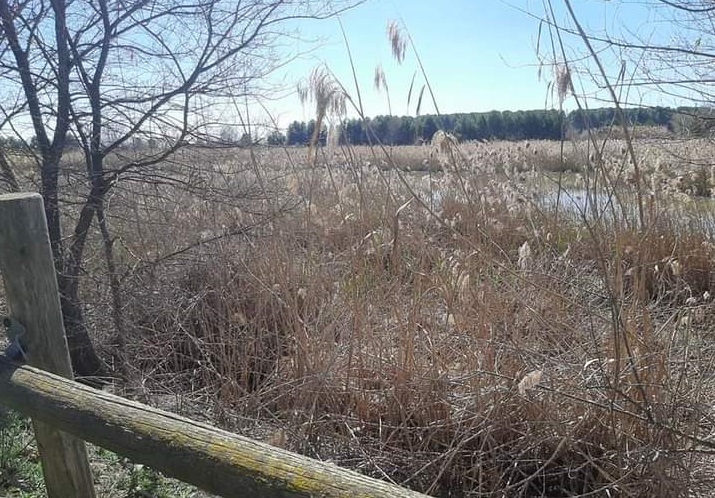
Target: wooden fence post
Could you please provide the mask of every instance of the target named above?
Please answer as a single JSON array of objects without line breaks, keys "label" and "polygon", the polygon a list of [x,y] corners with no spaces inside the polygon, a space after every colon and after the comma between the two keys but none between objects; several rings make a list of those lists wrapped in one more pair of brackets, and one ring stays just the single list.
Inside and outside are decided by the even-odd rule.
[{"label": "wooden fence post", "polygon": [[[42,197],[37,193],[0,194],[0,271],[3,277],[8,308],[11,316],[25,326],[24,339],[29,365],[72,379],[72,369],[64,329],[55,271],[44,212]],[[63,498],[72,497],[93,498],[95,493],[84,442],[41,421],[33,420],[37,444],[40,455],[48,498]]]}]

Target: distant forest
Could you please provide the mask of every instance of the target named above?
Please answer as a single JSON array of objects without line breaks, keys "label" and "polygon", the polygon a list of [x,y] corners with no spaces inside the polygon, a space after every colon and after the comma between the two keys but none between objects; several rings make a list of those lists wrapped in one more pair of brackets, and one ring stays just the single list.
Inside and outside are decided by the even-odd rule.
[{"label": "distant forest", "polygon": [[[380,143],[388,145],[409,145],[429,142],[436,131],[440,129],[453,134],[459,141],[563,139],[578,136],[588,129],[599,130],[617,124],[615,108],[600,108],[583,111],[573,111],[567,114],[557,110],[499,111],[440,115],[427,115],[415,117],[379,116],[365,120],[355,119],[346,120],[337,127],[337,134],[334,138],[341,144],[362,145]],[[686,107],[672,108],[662,107],[624,108],[625,116],[631,126],[660,127],[678,136],[710,136],[715,127],[715,109]],[[295,121],[289,125],[285,133],[275,131],[262,138],[253,137],[246,133],[238,138],[229,127],[217,139],[206,141],[204,145],[231,145],[248,146],[258,143],[293,146],[308,145],[315,130],[316,122],[312,120],[306,123]],[[0,147],[7,150],[21,150],[27,147],[36,148],[34,136],[27,144],[19,139],[0,136]],[[327,127],[323,126],[319,138],[321,144],[327,144],[329,134]],[[80,145],[68,137],[68,149]],[[139,141],[135,139],[132,143],[135,147]],[[150,141],[140,145],[152,145]]]},{"label": "distant forest", "polygon": [[[379,116],[365,120],[353,119],[344,121],[339,128],[338,143],[359,145],[379,142],[390,145],[407,145],[429,141],[436,131],[440,129],[451,133],[461,141],[478,140],[507,140],[546,139],[557,140],[570,137],[589,129],[600,129],[617,123],[615,108],[601,108],[581,111],[573,111],[567,114],[557,110],[500,111],[452,114],[439,116],[429,115],[414,117]],[[676,109],[663,107],[624,108],[625,118],[634,126],[663,127],[676,134],[702,135],[710,131],[715,115],[711,109],[681,107]],[[303,145],[309,142],[315,129],[315,121],[303,122],[295,121],[289,125],[286,134],[274,133],[267,138],[268,144]],[[328,136],[327,128],[323,127],[320,136],[321,143],[326,143]]]}]

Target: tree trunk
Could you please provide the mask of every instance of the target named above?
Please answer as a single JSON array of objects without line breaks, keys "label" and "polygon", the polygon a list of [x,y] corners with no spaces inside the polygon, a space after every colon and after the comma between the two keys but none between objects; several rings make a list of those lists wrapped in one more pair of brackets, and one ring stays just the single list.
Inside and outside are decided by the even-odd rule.
[{"label": "tree trunk", "polygon": [[126,380],[128,378],[125,357],[125,339],[123,323],[123,302],[121,292],[121,284],[114,257],[113,244],[105,214],[103,203],[97,208],[97,221],[100,228],[103,243],[112,300],[112,316],[115,330],[111,342],[111,351],[114,361],[114,370],[122,377]]},{"label": "tree trunk", "polygon": [[94,387],[100,387],[106,383],[102,378],[107,376],[106,367],[96,353],[90,338],[90,334],[83,316],[81,305],[77,295],[67,295],[66,290],[73,294],[77,291],[72,291],[71,286],[63,285],[69,289],[60,288],[60,302],[72,366],[76,380]]},{"label": "tree trunk", "polygon": [[77,380],[94,387],[100,387],[103,383],[99,378],[107,375],[106,367],[96,353],[90,338],[90,334],[85,322],[79,297],[79,276],[84,245],[94,212],[87,202],[81,212],[68,255],[64,258],[64,247],[60,222],[60,212],[58,202],[57,172],[59,168],[59,157],[54,162],[46,161],[43,165],[43,187],[42,192],[51,246],[55,262],[63,319],[73,370]]}]

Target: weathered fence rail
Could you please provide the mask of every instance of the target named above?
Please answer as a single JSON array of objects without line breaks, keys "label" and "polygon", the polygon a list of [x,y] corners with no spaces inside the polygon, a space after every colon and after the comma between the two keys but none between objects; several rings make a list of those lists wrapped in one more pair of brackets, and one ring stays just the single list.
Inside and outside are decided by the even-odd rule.
[{"label": "weathered fence rail", "polygon": [[[0,270],[3,274],[10,314],[26,326],[29,365],[20,365],[0,357],[0,403],[33,418],[49,497],[93,497],[94,493],[83,441],[88,441],[208,491],[226,497],[244,496],[267,497],[419,497],[424,495],[329,464],[309,458],[82,385],[66,377],[69,360],[60,316],[58,324],[59,303],[41,198],[35,194],[0,196]],[[49,372],[53,365],[59,376]]]},{"label": "weathered fence rail", "polygon": [[351,496],[415,497],[423,495],[323,462],[318,461],[135,402],[92,388],[30,366],[20,366],[0,359],[0,403],[80,438],[98,445],[213,493],[223,496],[287,497],[292,496],[346,497]]}]

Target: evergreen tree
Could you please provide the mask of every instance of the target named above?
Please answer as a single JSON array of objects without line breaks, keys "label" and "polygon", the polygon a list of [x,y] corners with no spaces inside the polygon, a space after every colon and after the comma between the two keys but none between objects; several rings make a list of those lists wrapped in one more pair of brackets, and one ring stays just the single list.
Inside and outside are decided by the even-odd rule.
[{"label": "evergreen tree", "polygon": [[275,130],[269,134],[266,138],[266,144],[272,146],[281,146],[287,144],[287,139],[285,135],[279,131]]},{"label": "evergreen tree", "polygon": [[288,145],[307,145],[309,139],[306,128],[306,123],[295,121],[290,124],[287,130],[286,143]]},{"label": "evergreen tree", "polygon": [[421,136],[424,141],[430,141],[439,128],[433,116],[429,115],[425,117],[421,127]]}]

